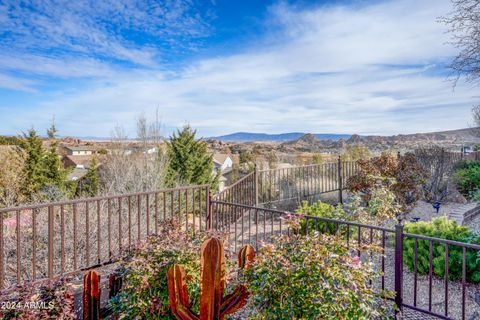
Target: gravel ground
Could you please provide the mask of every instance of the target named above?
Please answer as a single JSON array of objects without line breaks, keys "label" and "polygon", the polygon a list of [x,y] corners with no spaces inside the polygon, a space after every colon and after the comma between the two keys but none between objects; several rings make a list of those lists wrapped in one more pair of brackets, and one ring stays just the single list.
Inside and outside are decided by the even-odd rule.
[{"label": "gravel ground", "polygon": [[[462,313],[462,286],[460,281],[448,281],[448,298],[445,300],[445,283],[443,278],[433,277],[432,282],[432,311],[439,314],[445,314],[445,305],[443,301],[448,301],[448,317],[455,319],[461,319]],[[480,285],[470,284],[466,286],[465,302],[466,300],[466,315],[465,319],[474,320],[480,319],[480,305],[475,302],[475,293],[480,291]],[[428,310],[429,296],[429,282],[428,275],[418,275],[417,280],[417,307]],[[414,298],[414,273],[409,271],[404,265],[403,294],[404,302],[413,306]],[[385,287],[391,291],[394,287],[394,281],[393,277],[395,264],[393,250],[388,250],[385,262]],[[425,319],[427,317],[419,313],[410,311],[405,308],[406,314],[408,319],[414,319],[411,317],[419,316],[415,319]]]},{"label": "gravel ground", "polygon": [[[256,234],[258,229],[258,238],[259,246],[264,240],[268,241],[272,234],[286,233],[285,224],[282,224],[282,229],[280,229],[280,219],[274,217],[273,222],[270,214],[265,215],[260,211],[258,215],[258,227],[255,223],[255,212],[245,212],[230,228],[230,242],[232,250],[238,251],[241,246],[249,242],[256,246]],[[448,281],[448,317],[455,319],[461,319],[462,312],[461,308],[462,294],[462,289],[461,282],[455,281]],[[445,280],[435,277],[432,280],[432,311],[443,315],[445,311]],[[480,291],[480,286],[469,284],[466,288],[466,319],[471,320],[480,320],[480,305],[475,302],[475,293]],[[428,310],[429,292],[429,283],[427,275],[417,275],[417,307]],[[404,281],[403,290],[404,302],[413,305],[414,295],[414,275],[405,265],[404,272]],[[394,287],[394,260],[393,249],[388,249],[385,260],[385,288],[392,291]],[[408,319],[430,319],[427,315],[409,310],[405,308],[403,318]],[[429,204],[424,203],[418,206],[413,214],[427,212]],[[454,207],[449,205],[444,205],[444,212],[440,211],[440,215]],[[233,319],[246,319],[245,310],[244,313],[238,315]],[[379,269],[381,264],[379,257],[376,264]],[[375,284],[380,288],[380,281]],[[429,211],[431,217],[434,210]],[[429,215],[425,215],[425,221]]]},{"label": "gravel ground", "polygon": [[463,205],[459,203],[446,203],[441,205],[438,215],[432,205],[424,201],[419,201],[415,207],[407,214],[406,218],[409,219],[415,217],[420,218],[420,221],[429,221],[433,218],[442,216],[447,215],[459,206]]}]

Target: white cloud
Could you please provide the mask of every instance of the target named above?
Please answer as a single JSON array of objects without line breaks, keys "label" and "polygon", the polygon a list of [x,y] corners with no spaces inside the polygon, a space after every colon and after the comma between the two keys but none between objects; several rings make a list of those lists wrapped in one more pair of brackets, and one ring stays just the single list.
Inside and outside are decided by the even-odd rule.
[{"label": "white cloud", "polygon": [[[71,92],[46,97],[35,108],[35,112],[15,112],[11,117],[16,119],[8,129],[18,130],[32,123],[45,123],[55,114],[63,134],[92,135],[108,136],[115,123],[122,123],[133,135],[133,121],[141,111],[151,114],[158,107],[167,127],[178,127],[189,121],[204,136],[240,131],[266,131],[275,132],[298,131],[379,134],[390,134],[458,128],[468,126],[470,107],[478,98],[473,97],[474,91],[461,83],[453,92],[451,85],[439,71],[444,70],[442,66],[455,52],[453,48],[445,44],[448,39],[443,26],[436,22],[436,18],[450,10],[449,0],[435,1],[398,0],[363,6],[326,6],[306,9],[296,8],[283,3],[271,7],[269,24],[273,27],[264,42],[250,44],[240,53],[197,61],[169,76],[155,68],[127,72],[98,67],[89,59],[77,74],[90,75],[107,74],[108,82],[102,82]],[[43,72],[48,72],[43,64],[39,64]],[[50,71],[66,76],[59,71]]]},{"label": "white cloud", "polygon": [[[192,1],[117,0],[99,1],[84,0],[72,1],[38,1],[34,0],[22,2],[14,0],[7,0],[0,8],[0,31],[2,35],[0,47],[5,54],[15,54],[27,52],[48,55],[55,51],[56,58],[66,58],[73,54],[88,57],[97,57],[129,62],[143,66],[155,66],[165,44],[172,46],[190,46],[195,39],[205,37],[209,32],[209,25],[207,19]],[[133,38],[138,37],[144,43],[140,45]]]}]

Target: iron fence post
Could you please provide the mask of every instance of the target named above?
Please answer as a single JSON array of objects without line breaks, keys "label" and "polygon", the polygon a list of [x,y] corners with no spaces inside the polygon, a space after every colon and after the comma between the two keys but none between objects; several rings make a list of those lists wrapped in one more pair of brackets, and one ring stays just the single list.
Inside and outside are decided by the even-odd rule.
[{"label": "iron fence post", "polygon": [[339,197],[339,201],[342,205],[343,203],[343,191],[342,172],[342,160],[340,155],[339,154],[338,161],[338,179]]},{"label": "iron fence post", "polygon": [[255,206],[258,206],[259,202],[258,191],[258,170],[257,163],[255,163],[254,166],[254,176],[255,198]]},{"label": "iron fence post", "polygon": [[48,209],[48,278],[53,278],[53,271],[54,265],[53,261],[54,257],[54,233],[53,235],[54,229],[54,213],[53,206],[49,206]]},{"label": "iron fence post", "polygon": [[395,266],[394,270],[395,272],[394,276],[395,282],[395,293],[396,291],[395,299],[395,303],[397,307],[396,315],[401,314],[403,301],[403,294],[402,290],[403,284],[403,229],[404,227],[400,219],[395,226]]},{"label": "iron fence post", "polygon": [[211,191],[208,187],[207,205],[207,221],[208,229],[211,230],[212,228],[213,223],[212,210],[212,198]]}]

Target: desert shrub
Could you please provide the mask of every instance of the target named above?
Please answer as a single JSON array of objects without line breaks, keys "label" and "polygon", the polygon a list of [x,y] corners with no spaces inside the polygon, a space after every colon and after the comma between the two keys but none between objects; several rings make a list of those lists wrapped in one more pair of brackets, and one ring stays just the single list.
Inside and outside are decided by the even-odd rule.
[{"label": "desert shrub", "polygon": [[[445,217],[440,217],[428,222],[406,223],[404,230],[407,233],[418,234],[433,237],[469,243],[480,243],[480,238],[473,233],[468,227],[458,225],[455,221],[450,220]],[[463,249],[458,246],[449,245],[449,279],[456,280],[462,278],[462,269]],[[466,264],[467,280],[470,282],[480,282],[480,257],[476,250],[467,250]],[[437,242],[433,242],[433,258],[432,262],[433,266],[433,273],[440,277],[444,277],[445,273],[445,245]],[[418,239],[418,259],[417,266],[419,274],[424,274],[429,272],[429,241]],[[414,270],[414,250],[415,240],[410,237],[404,237],[404,261],[410,270]]]},{"label": "desert shrub", "polygon": [[[301,215],[346,221],[352,221],[374,225],[386,225],[391,222],[401,213],[400,206],[396,203],[396,199],[394,193],[381,185],[377,185],[371,192],[371,199],[366,205],[358,194],[350,197],[349,202],[345,210],[341,204],[335,206],[319,201],[309,205],[307,201],[302,202],[301,206],[297,208],[296,213]],[[338,225],[334,222],[323,221],[319,219],[315,219],[301,218],[299,221],[301,234],[305,234],[308,226],[309,233],[316,231],[333,234],[339,231],[342,232],[346,231],[346,224],[340,224]],[[350,232],[354,232],[357,227],[352,227]]]},{"label": "desert shrub", "polygon": [[200,291],[200,263],[199,254],[201,245],[205,235],[201,233],[186,233],[179,231],[179,227],[166,225],[162,231],[162,236],[151,236],[135,250],[125,266],[125,276],[122,290],[110,303],[115,313],[119,315],[120,319],[175,319],[170,310],[167,283],[167,270],[173,264],[180,264],[184,266],[188,278],[187,287],[189,292],[190,302],[194,312],[198,312]]},{"label": "desert shrub", "polygon": [[454,180],[459,191],[463,195],[468,198],[471,199],[478,190],[480,190],[480,162],[476,161],[462,161],[455,167],[454,174]]},{"label": "desert shrub", "polygon": [[7,320],[25,319],[25,320],[48,319],[76,319],[74,303],[74,296],[71,284],[67,279],[61,279],[52,283],[40,285],[28,284],[23,286],[12,296],[1,296],[2,308],[0,311],[0,318]]},{"label": "desert shrub", "polygon": [[[347,220],[347,215],[341,205],[334,206],[320,201],[316,202],[311,205],[308,204],[308,201],[303,201],[301,206],[297,208],[296,213],[302,214],[310,216],[341,220]],[[306,234],[307,226],[310,233],[316,230],[326,231],[332,234],[336,229],[336,225],[332,222],[326,222],[318,220],[306,219],[304,218],[300,220],[300,230],[302,234]]]},{"label": "desert shrub", "polygon": [[361,193],[365,201],[369,201],[374,190],[378,188],[379,183],[393,192],[394,192],[397,201],[402,207],[406,208],[414,204],[421,196],[421,185],[424,181],[426,176],[425,172],[417,161],[415,157],[411,152],[397,158],[389,154],[386,154],[366,160],[360,160],[357,162],[359,166],[358,172],[347,180],[347,189],[352,192]]},{"label": "desert shrub", "polygon": [[258,253],[253,267],[246,272],[246,284],[252,295],[250,302],[255,314],[250,319],[364,319],[387,318],[390,311],[385,297],[390,293],[376,293],[369,284],[369,280],[379,277],[379,273],[374,270],[369,262],[361,262],[360,258],[351,256],[344,241],[334,236],[328,235],[300,235],[290,236],[283,235],[275,238],[272,244],[264,246]]},{"label": "desert shrub", "polygon": [[362,197],[356,194],[351,197],[349,202],[348,209],[353,220],[366,224],[379,225],[385,225],[393,221],[401,212],[401,206],[397,203],[395,193],[380,183],[379,183],[371,190],[370,199],[366,204],[362,201]]}]

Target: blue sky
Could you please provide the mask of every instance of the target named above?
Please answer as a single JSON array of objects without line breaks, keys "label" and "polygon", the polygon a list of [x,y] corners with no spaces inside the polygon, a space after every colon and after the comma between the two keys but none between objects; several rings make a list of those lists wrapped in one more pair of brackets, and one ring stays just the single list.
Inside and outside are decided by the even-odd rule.
[{"label": "blue sky", "polygon": [[391,134],[421,132],[462,128],[470,124],[470,110],[480,96],[477,89],[460,81],[453,91],[452,83],[446,80],[448,63],[456,53],[443,26],[435,20],[452,9],[448,0],[336,1],[293,1],[217,0],[137,1],[133,0],[105,1],[36,1],[0,0],[0,134],[17,134],[33,126],[42,132],[54,115],[61,135],[109,137],[115,125],[122,125],[131,138],[135,136],[135,120],[141,113],[152,118],[158,108],[166,134],[188,122],[204,136],[243,131],[276,133],[294,131],[372,134]]}]

